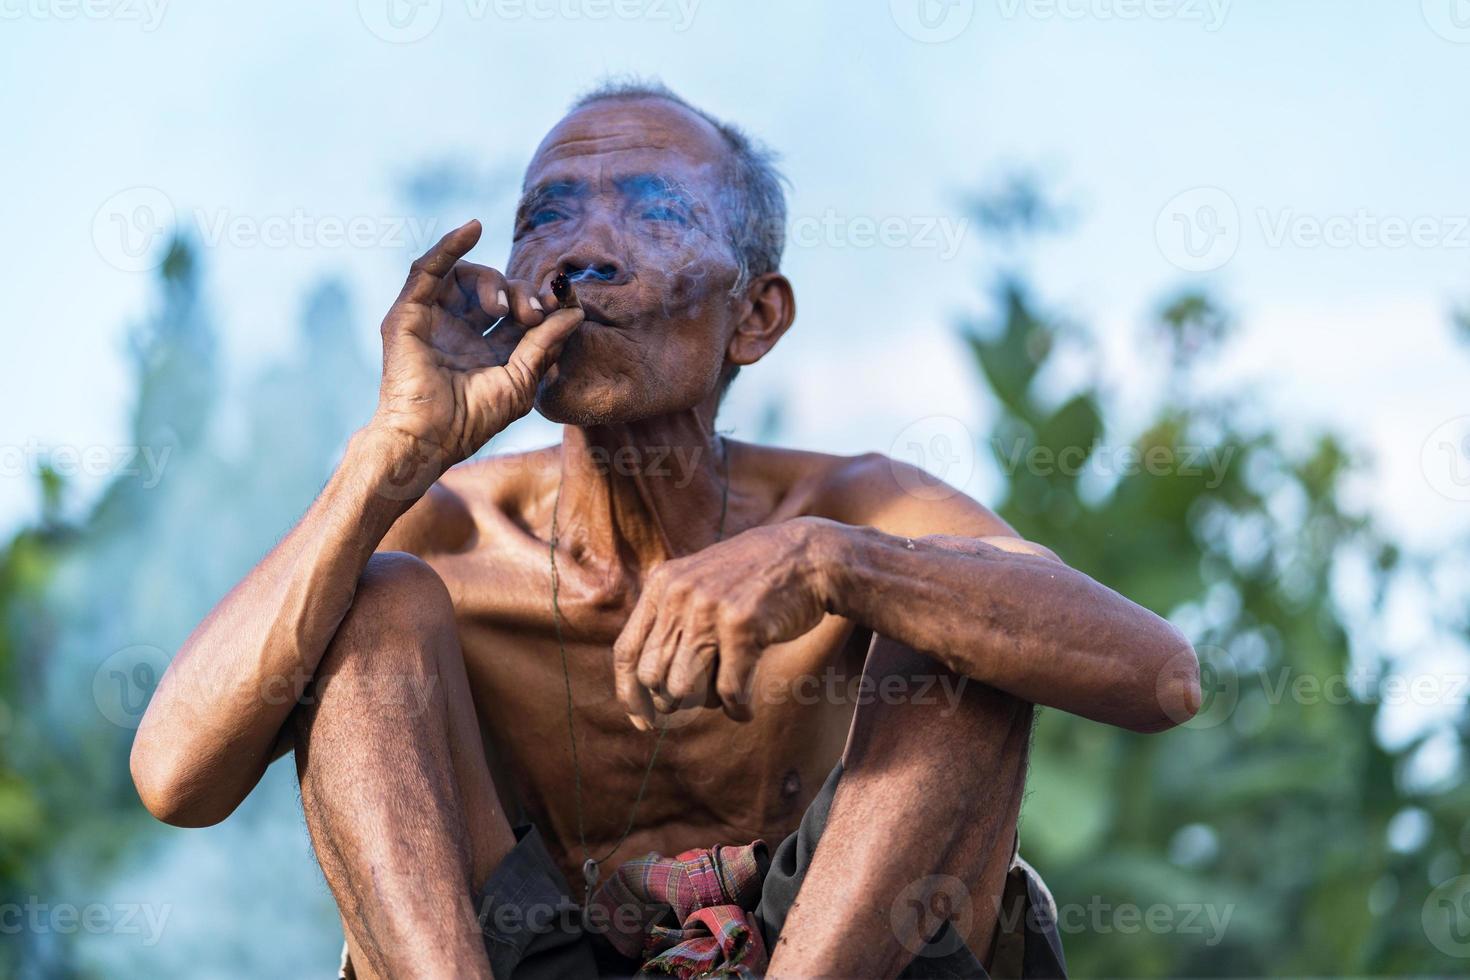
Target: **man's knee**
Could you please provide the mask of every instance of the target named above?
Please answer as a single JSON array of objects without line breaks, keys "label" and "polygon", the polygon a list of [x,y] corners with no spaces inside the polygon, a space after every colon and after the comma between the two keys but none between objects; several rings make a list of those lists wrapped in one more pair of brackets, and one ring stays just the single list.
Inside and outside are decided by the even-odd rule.
[{"label": "man's knee", "polygon": [[878,746],[894,747],[895,741],[922,751],[925,758],[968,759],[993,775],[1025,765],[1034,715],[1034,706],[986,684],[953,671],[931,657],[897,641],[876,635],[864,669],[864,684],[875,694],[872,703],[858,708],[844,759],[851,765]]},{"label": "man's knee", "polygon": [[351,607],[335,634],[332,646],[351,648],[352,660],[365,666],[409,662],[454,631],[454,611],[448,591],[439,575],[422,559],[404,552],[383,552],[372,556],[359,580]]},{"label": "man's knee", "polygon": [[420,714],[443,696],[441,658],[458,649],[452,603],[443,581],[423,560],[409,554],[393,552],[373,555],[359,581],[353,603],[337,630],[297,710],[295,721],[299,736],[327,705],[354,711],[371,711],[374,716]]}]

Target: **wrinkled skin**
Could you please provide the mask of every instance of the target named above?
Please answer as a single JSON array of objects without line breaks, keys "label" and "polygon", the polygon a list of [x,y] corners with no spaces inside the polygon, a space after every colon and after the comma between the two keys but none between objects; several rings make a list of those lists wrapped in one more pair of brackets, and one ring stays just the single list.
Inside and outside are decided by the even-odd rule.
[{"label": "wrinkled skin", "polygon": [[516,216],[509,275],[544,284],[557,272],[602,269],[611,278],[583,280],[576,288],[589,316],[542,381],[535,406],[551,420],[580,425],[619,424],[687,410],[705,399],[726,367],[726,349],[745,300],[732,304],[729,292],[740,274],[719,207],[725,196],[723,139],[709,125],[691,125],[689,114],[665,103],[628,101],[573,113],[547,135],[525,177],[526,193]]}]

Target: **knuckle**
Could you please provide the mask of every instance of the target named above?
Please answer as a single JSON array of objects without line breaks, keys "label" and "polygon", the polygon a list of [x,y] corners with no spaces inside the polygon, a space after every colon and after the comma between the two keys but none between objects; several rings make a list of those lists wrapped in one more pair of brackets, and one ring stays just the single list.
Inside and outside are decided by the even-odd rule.
[{"label": "knuckle", "polygon": [[757,617],[759,610],[759,604],[744,596],[735,596],[722,603],[720,609],[721,618],[733,628],[743,628]]}]

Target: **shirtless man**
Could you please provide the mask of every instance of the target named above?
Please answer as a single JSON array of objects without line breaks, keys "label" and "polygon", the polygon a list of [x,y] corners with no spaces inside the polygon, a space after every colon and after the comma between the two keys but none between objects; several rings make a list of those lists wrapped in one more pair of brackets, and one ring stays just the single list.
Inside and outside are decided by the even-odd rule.
[{"label": "shirtless man", "polygon": [[[1140,731],[1160,731],[1191,717],[1199,703],[1197,664],[1186,639],[1165,621],[1072,569],[961,493],[910,493],[927,478],[884,456],[839,457],[738,443],[715,434],[716,406],[736,369],[762,359],[794,321],[793,287],[779,271],[785,200],[769,159],[742,135],[660,89],[623,86],[584,99],[546,135],[528,168],[505,274],[462,259],[482,234],[475,220],[449,233],[416,262],[382,325],[384,367],[378,408],[304,517],[195,629],[159,685],[133,745],[132,770],[142,801],[157,818],[182,827],[214,824],[233,812],[273,759],[293,749],[313,847],[336,899],[357,976],[491,977],[592,975],[610,962],[576,921],[533,927],[503,906],[543,899],[579,907],[588,856],[603,882],[628,858],[765,839],[775,847],[755,921],[766,938],[770,977],[983,975],[1007,929],[1000,899],[1025,863],[1012,864],[1033,704]],[[564,427],[559,447],[463,462],[532,406]],[[1054,932],[1038,936],[1034,917],[1014,973],[1060,972]],[[558,273],[574,276],[580,305],[558,303],[550,284]],[[1045,893],[1031,876],[1019,893],[1035,905]]]}]

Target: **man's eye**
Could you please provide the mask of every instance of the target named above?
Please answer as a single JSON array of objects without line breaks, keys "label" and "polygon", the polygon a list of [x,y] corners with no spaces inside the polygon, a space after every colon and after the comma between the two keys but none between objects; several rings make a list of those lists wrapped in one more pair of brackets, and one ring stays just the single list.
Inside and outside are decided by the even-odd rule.
[{"label": "man's eye", "polygon": [[664,206],[653,206],[643,211],[643,218],[647,220],[675,222],[681,224],[685,224],[686,220],[681,212],[672,207]]},{"label": "man's eye", "polygon": [[550,208],[542,208],[532,213],[527,219],[527,226],[530,228],[536,228],[564,217],[560,211]]}]

